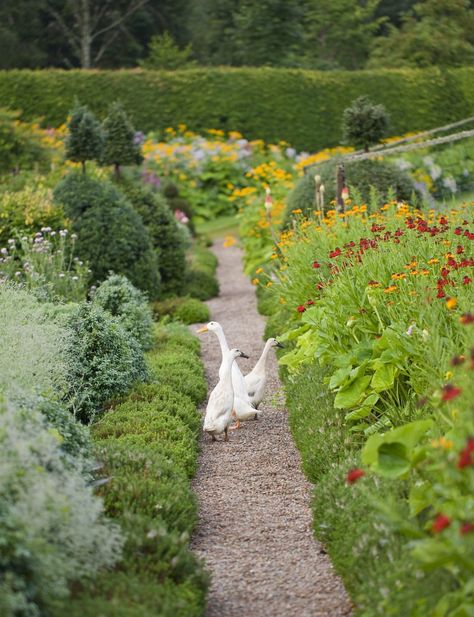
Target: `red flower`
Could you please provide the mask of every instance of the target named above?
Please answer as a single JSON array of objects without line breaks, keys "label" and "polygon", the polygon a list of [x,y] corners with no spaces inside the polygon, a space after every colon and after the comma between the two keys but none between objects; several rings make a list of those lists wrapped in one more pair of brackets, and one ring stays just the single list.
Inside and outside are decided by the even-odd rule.
[{"label": "red flower", "polygon": [[337,247],[335,250],[329,253],[329,257],[331,258],[338,257],[342,253],[341,249]]},{"label": "red flower", "polygon": [[474,531],[474,523],[463,523],[460,528],[460,534],[463,535],[470,533]]},{"label": "red flower", "polygon": [[308,307],[309,306],[314,305],[316,303],[312,300],[308,300],[306,303]]},{"label": "red flower", "polygon": [[457,466],[460,470],[473,464],[472,455],[474,451],[474,437],[469,437],[466,444],[465,448],[460,452]]},{"label": "red flower", "polygon": [[462,245],[458,245],[456,249],[456,253],[458,254],[462,254],[464,251],[464,247]]},{"label": "red flower", "polygon": [[460,323],[464,325],[468,325],[474,322],[474,315],[471,313],[465,313],[461,315],[460,319]]},{"label": "red flower", "polygon": [[356,482],[365,475],[365,471],[359,468],[358,468],[350,470],[347,474],[347,476],[346,480],[348,484],[353,484]]},{"label": "red flower", "polygon": [[379,282],[374,280],[370,280],[368,283],[369,286],[379,286],[380,284]]},{"label": "red flower", "polygon": [[472,279],[468,276],[464,276],[463,279],[463,284],[466,285],[470,284],[472,281]]},{"label": "red flower", "polygon": [[461,235],[462,233],[462,229],[461,227],[457,227],[454,231],[454,234],[457,235]]},{"label": "red flower", "polygon": [[439,289],[439,290],[437,294],[437,298],[445,298],[446,296],[446,295],[442,289]]},{"label": "red flower", "polygon": [[448,223],[447,219],[443,216],[439,219],[439,224],[442,225],[448,225]]},{"label": "red flower", "polygon": [[298,312],[303,313],[306,309],[304,305],[299,305],[296,309]]},{"label": "red flower", "polygon": [[314,261],[312,265],[312,267],[316,269],[321,267],[321,265],[316,261]]},{"label": "red flower", "polygon": [[447,516],[442,514],[438,514],[433,523],[431,529],[433,533],[439,533],[449,526],[451,523],[451,519]]},{"label": "red flower", "polygon": [[463,364],[465,360],[465,357],[463,356],[454,356],[451,360],[451,365],[453,366],[457,366]]},{"label": "red flower", "polygon": [[449,269],[448,269],[445,267],[443,267],[441,271],[441,275],[444,279],[445,278],[449,275]]},{"label": "red flower", "polygon": [[442,400],[444,401],[448,401],[452,400],[461,394],[462,390],[462,389],[456,387],[451,384],[448,384],[443,387]]}]

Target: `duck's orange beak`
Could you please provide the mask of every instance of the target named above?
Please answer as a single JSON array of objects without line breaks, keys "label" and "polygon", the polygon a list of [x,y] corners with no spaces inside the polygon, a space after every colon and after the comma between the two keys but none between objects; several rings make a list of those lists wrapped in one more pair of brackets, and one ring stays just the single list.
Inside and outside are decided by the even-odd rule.
[{"label": "duck's orange beak", "polygon": [[199,334],[203,333],[208,332],[208,327],[206,326],[204,326],[200,328],[195,332]]}]

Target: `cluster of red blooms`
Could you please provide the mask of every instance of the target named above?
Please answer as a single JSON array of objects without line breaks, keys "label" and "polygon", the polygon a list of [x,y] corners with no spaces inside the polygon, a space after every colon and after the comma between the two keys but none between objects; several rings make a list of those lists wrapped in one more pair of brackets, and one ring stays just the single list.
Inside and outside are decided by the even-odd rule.
[{"label": "cluster of red blooms", "polygon": [[[453,256],[449,256],[447,262],[447,267],[443,267],[440,273],[440,277],[437,282],[437,287],[438,291],[437,296],[439,298],[446,298],[445,287],[448,286],[454,286],[455,283],[449,276],[452,272],[465,267],[474,267],[474,259],[461,259],[460,261],[456,261]],[[472,278],[466,274],[462,280],[462,284],[465,285],[472,283]],[[456,252],[459,255],[464,252],[464,247],[458,244]]]},{"label": "cluster of red blooms", "polygon": [[474,452],[474,437],[469,437],[467,441],[466,445],[459,455],[458,463],[457,465],[459,469],[463,469],[474,464],[473,454]]},{"label": "cluster of red blooms", "polygon": [[365,471],[359,468],[354,469],[350,470],[347,474],[346,480],[348,484],[353,484],[356,482],[365,475]]}]

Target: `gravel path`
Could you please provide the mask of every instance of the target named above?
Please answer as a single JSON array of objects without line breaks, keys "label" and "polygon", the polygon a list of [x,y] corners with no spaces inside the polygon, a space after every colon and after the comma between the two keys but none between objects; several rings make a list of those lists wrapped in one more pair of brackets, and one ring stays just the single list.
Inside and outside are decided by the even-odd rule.
[{"label": "gravel path", "polygon": [[[208,436],[203,434],[198,472],[192,484],[199,501],[199,523],[192,542],[193,551],[205,559],[212,574],[212,580],[206,617],[337,617],[351,615],[350,602],[343,587],[322,547],[313,537],[310,504],[311,485],[306,481],[300,469],[300,457],[291,437],[274,355],[268,363],[270,373],[267,385],[267,395],[260,407],[263,411],[259,420],[243,423],[242,429],[230,432],[230,442],[212,442]],[[252,368],[263,348],[264,321],[257,311],[254,289],[242,272],[240,249],[235,247],[224,248],[220,242],[213,247],[219,261],[220,296],[209,302],[212,319],[221,323],[230,346],[236,346],[249,355],[250,360],[238,359],[244,374]],[[217,339],[213,333],[201,334],[203,355],[210,389],[217,383],[221,355]]]}]

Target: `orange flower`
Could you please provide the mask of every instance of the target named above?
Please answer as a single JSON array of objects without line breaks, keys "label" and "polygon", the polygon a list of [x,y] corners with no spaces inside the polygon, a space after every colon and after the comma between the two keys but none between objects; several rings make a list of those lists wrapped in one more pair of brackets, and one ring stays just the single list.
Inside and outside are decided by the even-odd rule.
[{"label": "orange flower", "polygon": [[452,297],[447,299],[446,304],[447,309],[450,310],[454,309],[457,305],[457,299]]},{"label": "orange flower", "polygon": [[398,289],[396,285],[392,285],[384,289],[384,293],[388,294],[397,291],[397,289]]}]

